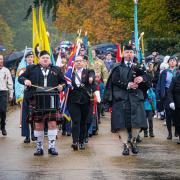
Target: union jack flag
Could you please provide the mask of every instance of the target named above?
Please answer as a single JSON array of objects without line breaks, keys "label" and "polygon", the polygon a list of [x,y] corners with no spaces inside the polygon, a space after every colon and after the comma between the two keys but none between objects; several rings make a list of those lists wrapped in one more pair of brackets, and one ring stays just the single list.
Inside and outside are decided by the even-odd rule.
[{"label": "union jack flag", "polygon": [[60,93],[61,107],[61,108],[63,111],[63,117],[64,117],[69,121],[71,120],[70,115],[67,109],[67,100],[69,92],[69,91],[72,87],[72,75],[74,68],[74,62],[75,58],[79,53],[80,47],[80,43],[78,43],[73,49],[71,53],[70,57],[68,61],[66,70],[65,77],[66,80],[68,85],[62,93]]}]

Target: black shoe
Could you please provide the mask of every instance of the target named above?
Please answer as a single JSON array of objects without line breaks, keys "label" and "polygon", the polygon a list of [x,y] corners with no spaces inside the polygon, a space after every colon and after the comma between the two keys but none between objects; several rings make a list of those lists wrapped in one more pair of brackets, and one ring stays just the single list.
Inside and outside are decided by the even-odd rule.
[{"label": "black shoe", "polygon": [[58,153],[55,148],[52,148],[48,149],[48,154],[55,155],[56,155],[57,157]]},{"label": "black shoe", "polygon": [[7,136],[7,132],[5,128],[3,129],[2,130],[2,134],[3,136]]},{"label": "black shoe", "polygon": [[148,137],[148,132],[146,131],[144,131],[144,137]]},{"label": "black shoe", "polygon": [[176,137],[178,137],[179,136],[177,132],[175,132],[174,135]]},{"label": "black shoe", "polygon": [[129,149],[126,144],[124,144],[124,148],[122,154],[122,155],[126,156],[129,155]]},{"label": "black shoe", "polygon": [[180,144],[180,138],[177,142],[177,144]]},{"label": "black shoe", "polygon": [[131,142],[131,149],[133,154],[138,154],[139,150],[138,151],[137,143],[135,142]]},{"label": "black shoe", "polygon": [[[140,136],[139,134],[136,139],[137,144],[138,143],[141,143],[142,141],[141,137]],[[131,142],[131,141],[130,140],[130,142]]]},{"label": "black shoe", "polygon": [[85,138],[84,142],[87,144],[88,142],[88,138]]},{"label": "black shoe", "polygon": [[31,139],[32,141],[36,141],[37,139],[38,138],[33,135],[31,135]]},{"label": "black shoe", "polygon": [[167,138],[168,140],[172,140],[172,134],[169,134]]},{"label": "black shoe", "polygon": [[105,113],[103,112],[101,112],[101,116],[105,116]]},{"label": "black shoe", "polygon": [[30,143],[30,139],[31,138],[27,137],[24,139],[24,143]]},{"label": "black shoe", "polygon": [[149,132],[149,136],[151,137],[155,137],[154,133],[153,132]]},{"label": "black shoe", "polygon": [[42,156],[44,153],[43,149],[37,149],[35,153],[34,152],[34,156]]},{"label": "black shoe", "polygon": [[67,133],[63,131],[62,134],[62,136],[65,136],[66,134]]},{"label": "black shoe", "polygon": [[78,150],[78,144],[77,143],[73,143],[71,146],[75,152],[76,151]]},{"label": "black shoe", "polygon": [[67,132],[67,136],[71,136],[71,133],[69,132]]},{"label": "black shoe", "polygon": [[161,115],[160,120],[164,120],[165,118],[165,116]]},{"label": "black shoe", "polygon": [[79,146],[80,151],[81,150],[85,150],[85,144],[84,143],[80,143]]}]

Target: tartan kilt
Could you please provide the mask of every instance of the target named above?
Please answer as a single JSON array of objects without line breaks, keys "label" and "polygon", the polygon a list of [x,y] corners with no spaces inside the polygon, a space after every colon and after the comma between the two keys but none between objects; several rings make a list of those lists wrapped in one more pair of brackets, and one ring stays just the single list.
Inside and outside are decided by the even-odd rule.
[{"label": "tartan kilt", "polygon": [[59,122],[62,117],[62,115],[59,110],[55,111],[49,111],[39,112],[35,112],[32,114],[32,118],[33,122],[38,123],[44,122],[55,121],[58,123],[59,123]]},{"label": "tartan kilt", "polygon": [[37,123],[42,123],[52,121],[56,121],[58,125],[60,122],[61,124],[62,118],[62,114],[59,107],[57,109],[49,110],[43,109],[45,110],[36,110],[36,106],[35,108],[36,103],[35,98],[33,98],[33,97],[29,99],[30,104],[29,105],[29,116],[28,114],[29,118],[28,119],[30,124],[30,122]]}]

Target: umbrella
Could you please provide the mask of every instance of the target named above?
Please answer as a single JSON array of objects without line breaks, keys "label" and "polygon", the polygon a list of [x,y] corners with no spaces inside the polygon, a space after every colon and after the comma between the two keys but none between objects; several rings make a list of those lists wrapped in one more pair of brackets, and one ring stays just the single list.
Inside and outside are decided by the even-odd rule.
[{"label": "umbrella", "polygon": [[6,50],[1,44],[0,47],[0,52],[5,51]]},{"label": "umbrella", "polygon": [[24,54],[23,51],[16,51],[18,52],[14,52],[9,55],[5,57],[5,62],[8,63],[14,61],[15,61],[22,58]]}]

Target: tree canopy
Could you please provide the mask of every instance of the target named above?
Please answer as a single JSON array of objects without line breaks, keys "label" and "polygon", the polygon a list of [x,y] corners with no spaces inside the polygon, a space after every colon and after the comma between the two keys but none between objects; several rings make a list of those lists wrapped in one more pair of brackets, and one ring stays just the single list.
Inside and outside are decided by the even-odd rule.
[{"label": "tree canopy", "polygon": [[64,0],[59,7],[57,13],[57,18],[55,22],[56,26],[61,32],[64,31],[68,33],[76,32],[80,27],[83,31],[88,31],[88,36],[91,43],[108,42],[108,41],[113,42],[118,42],[122,37],[126,39],[129,35],[124,20],[112,18],[112,17],[109,12],[109,0],[99,0],[101,1],[93,0],[89,1],[83,0],[77,0],[73,3],[69,5],[67,4],[67,0]]},{"label": "tree canopy", "polygon": [[[176,7],[178,7],[178,4],[180,8],[180,1],[172,0],[142,0],[144,1],[139,1],[138,6],[139,26],[140,32],[144,31],[148,37],[163,37],[168,36],[175,37],[180,31],[180,9]],[[110,12],[112,16],[118,19],[125,19],[129,24],[129,28],[133,28],[133,4],[134,4],[133,0],[132,1],[126,0],[110,0]]]},{"label": "tree canopy", "polygon": [[13,49],[13,44],[12,46],[13,42],[12,44],[13,40],[13,34],[10,28],[6,22],[0,14],[0,45],[4,45],[3,46],[7,48],[5,49],[11,49],[9,50]]}]

